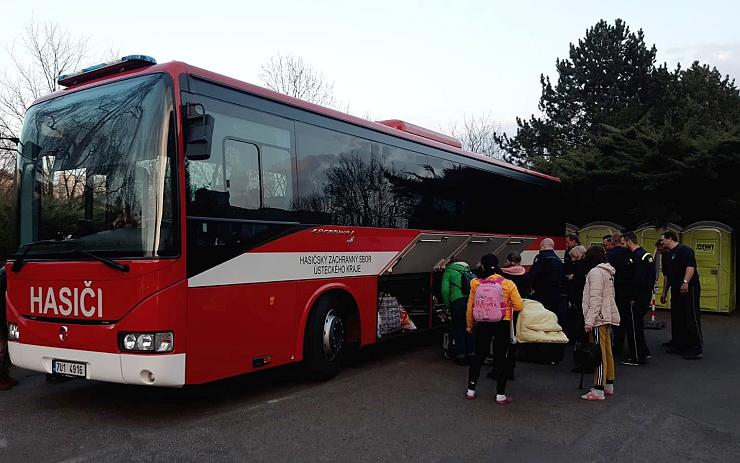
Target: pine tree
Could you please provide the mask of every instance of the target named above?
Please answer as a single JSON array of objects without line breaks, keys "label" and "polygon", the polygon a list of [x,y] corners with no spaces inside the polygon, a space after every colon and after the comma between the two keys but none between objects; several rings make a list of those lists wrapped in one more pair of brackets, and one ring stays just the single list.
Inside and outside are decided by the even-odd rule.
[{"label": "pine tree", "polygon": [[620,127],[633,123],[645,114],[656,98],[658,82],[654,79],[656,47],[646,47],[642,30],[634,34],[622,20],[617,19],[613,26],[602,20],[588,30],[584,39],[579,40],[577,45],[570,44],[569,59],[556,60],[557,83],[553,84],[548,76],[541,75],[542,94],[538,105],[543,117],[532,116],[529,120],[517,119],[518,129],[514,137],[500,136],[499,141],[509,154],[508,159],[523,164],[532,164],[539,158],[549,159],[560,157],[570,150],[582,147],[592,136],[601,134],[603,124]]},{"label": "pine tree", "polygon": [[658,224],[673,222],[687,224],[694,221],[710,219],[723,221],[740,230],[740,192],[736,186],[740,163],[740,94],[733,80],[712,67],[695,62],[689,67],[671,70],[665,65],[655,66],[656,47],[645,46],[643,31],[633,32],[619,19],[612,26],[602,20],[587,31],[585,38],[570,47],[569,59],[557,60],[558,79],[556,85],[542,75],[542,93],[539,104],[542,116],[519,121],[516,136],[498,138],[511,160],[557,176],[562,179],[566,197],[568,220],[577,224],[606,218],[630,227],[648,221]]}]

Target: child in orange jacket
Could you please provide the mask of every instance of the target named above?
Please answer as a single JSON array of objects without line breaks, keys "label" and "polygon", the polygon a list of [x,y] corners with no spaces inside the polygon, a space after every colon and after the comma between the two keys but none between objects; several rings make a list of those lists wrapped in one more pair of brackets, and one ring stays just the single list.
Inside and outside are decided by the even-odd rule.
[{"label": "child in orange jacket", "polygon": [[[511,322],[514,310],[521,311],[523,307],[523,301],[515,284],[501,276],[501,271],[498,267],[498,258],[493,254],[486,254],[481,258],[482,274],[483,278],[500,282],[503,292],[506,311],[502,320],[495,322],[478,321],[475,327],[475,337],[476,353],[469,370],[468,386],[465,397],[472,400],[476,397],[475,388],[480,375],[480,370],[484,359],[488,354],[492,339],[493,341],[493,352],[497,384],[496,403],[502,405],[510,403],[512,399],[505,394],[506,384],[511,366],[511,361],[506,357],[510,349],[511,337]],[[476,290],[480,284],[478,279],[471,281],[471,288],[468,300],[466,319],[468,332],[472,332],[474,327],[473,309]]]}]

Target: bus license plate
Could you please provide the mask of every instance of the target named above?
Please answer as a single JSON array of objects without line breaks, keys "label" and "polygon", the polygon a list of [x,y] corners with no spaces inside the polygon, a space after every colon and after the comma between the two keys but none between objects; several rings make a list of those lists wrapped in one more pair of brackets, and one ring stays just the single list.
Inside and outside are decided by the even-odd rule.
[{"label": "bus license plate", "polygon": [[86,377],[86,364],[84,363],[72,362],[68,361],[52,360],[52,369],[53,373],[68,376],[82,377]]}]

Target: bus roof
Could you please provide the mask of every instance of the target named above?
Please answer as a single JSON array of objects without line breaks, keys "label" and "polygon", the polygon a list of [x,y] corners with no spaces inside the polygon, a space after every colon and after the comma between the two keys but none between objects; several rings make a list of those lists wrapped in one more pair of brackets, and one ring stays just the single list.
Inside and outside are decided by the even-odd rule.
[{"label": "bus roof", "polygon": [[[178,77],[183,74],[190,75],[250,93],[271,100],[379,132],[405,139],[466,157],[556,182],[560,182],[559,178],[465,150],[448,143],[414,133],[414,131],[402,130],[403,125],[396,124],[399,128],[387,124],[371,121],[305,101],[261,87],[178,61],[171,62],[125,71],[111,75],[107,75],[87,81],[83,84],[71,86],[62,90],[43,96],[35,101],[33,105],[69,93],[132,76],[164,72],[172,75],[177,85]],[[411,124],[403,123],[409,126],[418,128],[417,133],[434,132]]]}]

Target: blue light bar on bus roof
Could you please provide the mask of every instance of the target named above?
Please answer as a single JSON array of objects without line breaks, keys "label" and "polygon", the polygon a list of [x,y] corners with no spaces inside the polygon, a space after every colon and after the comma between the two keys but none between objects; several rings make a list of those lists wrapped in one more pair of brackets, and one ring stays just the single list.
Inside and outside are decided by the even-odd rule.
[{"label": "blue light bar on bus roof", "polygon": [[90,81],[106,75],[112,75],[117,73],[157,64],[156,60],[150,56],[142,55],[130,55],[122,57],[118,60],[94,65],[83,69],[80,71],[70,74],[58,76],[57,83],[62,86],[68,87]]}]

